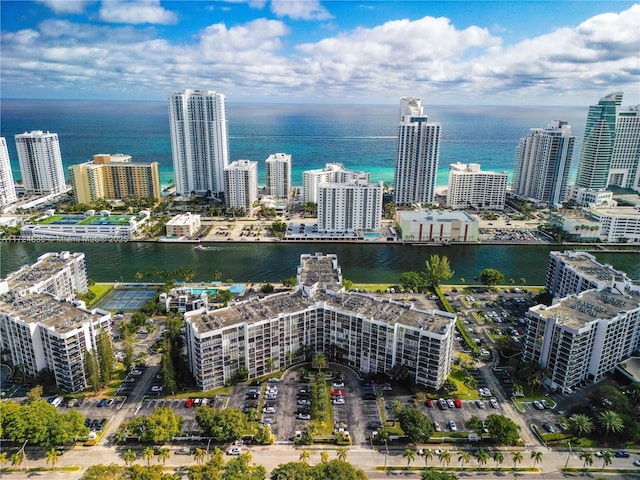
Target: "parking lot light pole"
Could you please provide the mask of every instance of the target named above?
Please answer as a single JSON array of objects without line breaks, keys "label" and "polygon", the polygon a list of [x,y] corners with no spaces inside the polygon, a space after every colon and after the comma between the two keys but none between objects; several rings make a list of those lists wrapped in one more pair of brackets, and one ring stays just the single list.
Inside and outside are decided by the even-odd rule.
[{"label": "parking lot light pole", "polygon": [[571,446],[571,444],[569,440],[567,443],[569,448],[569,452],[564,468],[566,469],[568,465],[568,463],[572,453]]},{"label": "parking lot light pole", "polygon": [[387,440],[386,439],[384,440],[385,444],[385,470],[387,466],[387,458],[389,453]]}]

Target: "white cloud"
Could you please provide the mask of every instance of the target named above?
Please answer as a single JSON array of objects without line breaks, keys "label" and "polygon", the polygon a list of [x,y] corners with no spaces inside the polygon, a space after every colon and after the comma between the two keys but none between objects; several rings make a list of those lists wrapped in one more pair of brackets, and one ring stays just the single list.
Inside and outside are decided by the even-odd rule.
[{"label": "white cloud", "polygon": [[85,6],[90,3],[93,3],[94,0],[37,0],[37,1],[46,5],[53,11],[58,14],[65,14],[67,13],[76,14],[84,12]]},{"label": "white cloud", "polygon": [[277,17],[288,17],[294,20],[328,20],[334,17],[320,4],[318,0],[271,0],[271,10]]},{"label": "white cloud", "polygon": [[123,1],[110,0],[102,3],[99,15],[101,20],[105,22],[112,23],[141,24],[163,24],[167,25],[177,23],[177,18],[176,14],[163,8],[160,4],[159,0]]}]

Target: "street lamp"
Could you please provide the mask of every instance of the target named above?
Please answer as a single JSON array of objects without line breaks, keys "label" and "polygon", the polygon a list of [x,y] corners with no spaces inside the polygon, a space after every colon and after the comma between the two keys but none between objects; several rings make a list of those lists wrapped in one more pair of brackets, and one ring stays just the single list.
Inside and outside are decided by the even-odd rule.
[{"label": "street lamp", "polygon": [[569,448],[569,452],[566,463],[565,464],[564,468],[566,469],[568,465],[568,463],[572,453],[571,446],[571,444],[569,440],[567,443]]},{"label": "street lamp", "polygon": [[387,466],[387,458],[389,453],[387,440],[385,437],[384,441],[385,445],[385,470]]}]

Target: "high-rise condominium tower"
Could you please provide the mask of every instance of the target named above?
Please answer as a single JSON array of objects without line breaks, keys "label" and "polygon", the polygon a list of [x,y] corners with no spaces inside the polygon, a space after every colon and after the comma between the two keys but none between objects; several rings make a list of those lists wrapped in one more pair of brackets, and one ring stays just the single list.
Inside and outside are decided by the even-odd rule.
[{"label": "high-rise condominium tower", "polygon": [[609,175],[609,185],[616,185],[625,188],[629,188],[640,192],[640,105],[636,105],[627,110],[619,111],[616,124],[616,136]]},{"label": "high-rise condominium tower", "polygon": [[15,140],[23,183],[26,190],[39,194],[57,194],[64,193],[67,189],[65,182],[64,173],[58,138],[57,134],[40,131],[33,131],[15,135]]},{"label": "high-rise condominium tower", "polygon": [[224,170],[224,175],[225,199],[227,208],[239,208],[243,209],[247,215],[250,214],[254,204],[258,198],[258,165],[256,161],[242,160],[237,160],[228,165]]},{"label": "high-rise condominium tower", "polygon": [[547,128],[532,128],[527,136],[522,137],[517,147],[513,181],[513,193],[543,203],[551,205],[559,205],[563,201],[570,171],[575,143],[575,137],[572,133],[570,125],[566,122],[555,120],[549,124]]},{"label": "high-rise condominium tower", "polygon": [[589,108],[575,186],[597,190],[605,189],[608,184],[609,174],[616,137],[616,120],[618,108],[622,103],[623,92],[615,92],[601,98],[597,105],[593,105]]},{"label": "high-rise condominium tower", "polygon": [[0,137],[0,212],[6,207],[16,202],[17,202],[17,197],[14,183],[11,168],[9,156],[5,137]]},{"label": "high-rise condominium tower", "polygon": [[266,172],[267,188],[268,194],[274,197],[282,199],[288,198],[291,187],[291,155],[283,153],[276,153],[270,155],[266,160]]},{"label": "high-rise condominium tower", "polygon": [[169,100],[170,128],[176,191],[179,195],[189,195],[193,192],[200,193],[210,192],[214,196],[224,191],[224,169],[228,164],[228,140],[225,113],[225,96],[214,91],[204,90],[187,90],[172,95]]},{"label": "high-rise condominium tower", "polygon": [[400,117],[398,131],[397,151],[395,177],[395,201],[397,205],[420,204],[432,203],[435,192],[436,178],[439,162],[441,127],[439,123],[428,122],[428,117],[424,114],[420,99],[412,97],[403,97],[400,102]]}]

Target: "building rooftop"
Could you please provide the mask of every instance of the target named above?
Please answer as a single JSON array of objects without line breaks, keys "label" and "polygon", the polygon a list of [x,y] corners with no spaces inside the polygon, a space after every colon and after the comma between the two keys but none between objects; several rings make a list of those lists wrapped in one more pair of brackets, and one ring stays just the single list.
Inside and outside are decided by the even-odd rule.
[{"label": "building rooftop", "polygon": [[104,315],[90,313],[80,310],[70,303],[58,301],[54,297],[44,294],[30,294],[19,296],[12,292],[8,292],[0,295],[0,310],[19,318],[26,323],[37,323],[52,329],[61,334],[66,333],[90,321],[100,319]]},{"label": "building rooftop", "polygon": [[586,252],[572,251],[566,251],[564,252],[552,252],[556,256],[562,259],[564,263],[574,270],[595,281],[606,282],[612,280],[622,281],[628,278],[624,272],[616,270],[610,265],[597,262],[594,256]]},{"label": "building rooftop", "polygon": [[9,275],[7,279],[8,289],[21,292],[30,288],[42,281],[52,277],[80,256],[85,256],[80,253],[58,252],[60,253],[42,255],[37,262],[32,265],[26,265]]},{"label": "building rooftop", "polygon": [[555,318],[559,323],[575,330],[582,328],[588,323],[600,319],[609,319],[614,317],[622,311],[629,311],[637,308],[640,303],[640,296],[639,292],[626,291],[625,295],[607,288],[600,290],[591,290],[583,292],[577,296],[573,295],[562,299],[550,307],[535,310],[542,318]]},{"label": "building rooftop", "polygon": [[302,255],[298,269],[298,285],[310,286],[317,284],[322,287],[334,287],[333,290],[335,291],[339,290],[342,282],[341,270],[337,263],[337,257],[334,255],[324,255],[320,253],[313,255]]},{"label": "building rooftop", "polygon": [[451,222],[455,221],[472,222],[477,221],[465,211],[456,211],[424,210],[420,210],[418,211],[398,211],[397,214],[401,222],[411,221],[420,222]]}]

